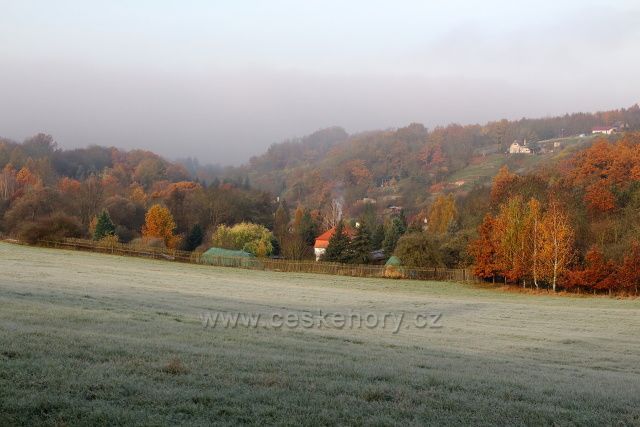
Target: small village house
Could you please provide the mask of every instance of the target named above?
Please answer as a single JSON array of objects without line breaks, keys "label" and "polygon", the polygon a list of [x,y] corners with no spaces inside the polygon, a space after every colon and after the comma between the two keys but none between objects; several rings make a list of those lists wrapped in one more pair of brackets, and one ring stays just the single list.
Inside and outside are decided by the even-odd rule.
[{"label": "small village house", "polygon": [[618,130],[615,126],[597,126],[592,129],[592,134],[599,134],[610,135],[614,133]]},{"label": "small village house", "polygon": [[523,144],[521,144],[516,140],[510,145],[509,149],[509,153],[512,154],[533,154],[533,152],[530,147],[527,146],[527,142],[524,139]]},{"label": "small village house", "polygon": [[[326,249],[329,245],[329,241],[334,234],[336,229],[334,226],[317,237],[315,241],[314,248],[314,252],[316,261],[319,261],[326,251]],[[351,238],[353,237],[355,233],[351,227],[345,225],[344,229],[346,234]]]}]

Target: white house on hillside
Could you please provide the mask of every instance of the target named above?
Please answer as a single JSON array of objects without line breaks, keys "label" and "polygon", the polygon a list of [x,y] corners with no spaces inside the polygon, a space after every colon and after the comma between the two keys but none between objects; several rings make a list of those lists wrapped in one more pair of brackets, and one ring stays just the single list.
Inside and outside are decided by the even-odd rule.
[{"label": "white house on hillside", "polygon": [[592,134],[604,134],[609,135],[615,133],[618,129],[614,126],[597,126],[599,127],[594,127],[592,130]]},{"label": "white house on hillside", "polygon": [[522,145],[516,140],[510,145],[509,149],[509,153],[512,154],[533,154],[531,148],[527,146],[526,140],[524,140]]}]

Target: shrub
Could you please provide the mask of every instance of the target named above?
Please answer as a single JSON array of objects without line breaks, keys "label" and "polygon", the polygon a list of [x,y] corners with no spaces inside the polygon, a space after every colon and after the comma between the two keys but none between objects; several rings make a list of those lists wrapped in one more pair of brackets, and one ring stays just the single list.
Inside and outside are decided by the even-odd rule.
[{"label": "shrub", "polygon": [[49,217],[43,218],[37,221],[23,223],[19,230],[18,235],[19,239],[33,244],[40,240],[60,240],[67,237],[81,237],[82,233],[80,223],[78,219],[62,213],[56,213]]},{"label": "shrub", "polygon": [[163,238],[146,237],[142,237],[144,238],[139,238],[133,239],[130,243],[131,246],[137,249],[153,248],[160,249],[165,249],[166,247]]},{"label": "shrub", "polygon": [[256,224],[243,222],[230,227],[222,225],[217,228],[212,237],[212,245],[220,248],[246,251],[256,256],[260,257],[267,256],[273,253],[273,247],[272,242],[273,236],[271,232],[263,226]]},{"label": "shrub", "polygon": [[104,237],[98,241],[99,246],[108,248],[112,248],[116,247],[119,243],[119,239],[117,235],[116,235],[111,234]]},{"label": "shrub", "polygon": [[403,265],[420,268],[429,267],[438,267],[443,265],[437,242],[433,237],[424,232],[413,232],[400,237],[394,254],[402,260]]}]

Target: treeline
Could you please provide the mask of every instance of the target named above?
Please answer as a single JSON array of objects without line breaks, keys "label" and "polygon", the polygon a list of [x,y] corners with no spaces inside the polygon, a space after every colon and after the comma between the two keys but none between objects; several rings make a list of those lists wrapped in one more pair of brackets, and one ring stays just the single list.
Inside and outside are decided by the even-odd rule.
[{"label": "treeline", "polygon": [[478,236],[470,245],[469,252],[473,257],[476,274],[485,279],[527,286],[573,289],[596,292],[600,291],[637,293],[640,282],[640,174],[640,133],[626,135],[614,144],[603,139],[564,162],[558,170],[542,174],[516,175],[503,168],[493,181],[488,212],[477,230]]},{"label": "treeline", "polygon": [[[256,223],[265,227],[273,227],[274,199],[269,193],[251,188],[247,179],[202,182],[191,175],[182,165],[168,161],[153,153],[139,150],[127,151],[98,146],[72,150],[60,150],[51,136],[40,134],[19,143],[0,139],[0,232],[28,241],[48,238],[71,237],[94,237],[96,225],[101,217],[104,223],[106,213],[113,226],[113,233],[123,243],[144,237],[145,224],[150,237],[149,216],[169,223],[162,226],[171,228],[171,239],[165,233],[155,232],[163,244],[187,248],[193,246],[186,243],[189,236],[200,228],[203,234],[211,234],[221,224],[231,225],[242,222]],[[154,205],[167,210],[160,213]]]},{"label": "treeline", "polygon": [[540,119],[502,120],[480,125],[451,125],[429,129],[420,124],[413,124],[403,128],[348,135],[341,128],[328,128],[301,139],[273,145],[265,154],[252,158],[248,166],[226,169],[224,175],[236,178],[249,175],[252,184],[286,200],[293,206],[299,203],[312,209],[327,210],[334,198],[342,199],[346,215],[358,218],[363,208],[363,199],[370,198],[378,200],[379,213],[389,205],[402,206],[409,217],[426,208],[432,202],[430,189],[439,187],[454,173],[492,153],[504,153],[513,141],[526,139],[529,143],[568,135],[590,134],[593,126],[616,125],[627,130],[640,130],[640,108],[635,104],[632,108],[595,113],[580,113]]},{"label": "treeline", "polygon": [[[315,237],[334,226],[343,228],[332,240],[324,258],[329,261],[357,263],[380,262],[395,254],[404,265],[414,267],[463,267],[474,265],[479,278],[520,286],[600,292],[637,292],[640,232],[640,134],[628,132],[612,141],[603,138],[568,156],[554,167],[517,174],[503,167],[488,186],[480,183],[470,191],[430,194],[430,174],[448,173],[456,162],[465,162],[465,153],[491,135],[492,124],[483,127],[455,126],[427,131],[422,125],[349,137],[337,127],[305,141],[288,143],[293,147],[303,147],[287,162],[286,151],[274,146],[270,151],[274,164],[267,164],[265,158],[252,160],[256,169],[271,174],[275,164],[282,166],[280,174],[293,182],[284,184],[284,198],[256,188],[250,172],[236,168],[231,176],[193,176],[199,166],[193,161],[190,169],[146,151],[96,147],[61,151],[51,136],[40,134],[19,143],[0,139],[0,233],[27,241],[73,237],[125,242],[137,241],[188,250],[211,246],[245,250],[259,256],[279,255],[291,259],[312,259]],[[572,116],[548,121],[566,126],[572,120],[627,120],[631,127],[638,107],[604,116]],[[375,186],[378,198],[353,200]],[[390,205],[411,199],[413,210]],[[321,145],[316,151],[307,153],[316,142]]]}]

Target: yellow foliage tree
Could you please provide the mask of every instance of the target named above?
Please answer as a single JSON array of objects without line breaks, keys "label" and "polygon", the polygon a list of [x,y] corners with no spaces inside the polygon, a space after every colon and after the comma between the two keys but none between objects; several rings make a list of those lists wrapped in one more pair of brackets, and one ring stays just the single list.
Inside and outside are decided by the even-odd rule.
[{"label": "yellow foliage tree", "polygon": [[542,278],[552,285],[552,288],[555,292],[559,276],[566,272],[574,256],[574,251],[573,247],[575,235],[574,229],[572,228],[570,219],[565,211],[557,201],[552,201],[549,205],[545,214],[543,215],[541,223],[541,245],[539,257],[540,270],[540,274]]},{"label": "yellow foliage tree", "polygon": [[528,244],[529,240],[527,205],[522,199],[520,195],[508,198],[508,201],[500,206],[500,210],[496,218],[494,232],[497,236],[498,244],[498,262],[506,280],[517,282],[527,277],[530,270],[531,248]]},{"label": "yellow foliage tree", "polygon": [[98,222],[98,218],[95,214],[89,223],[88,230],[89,228],[89,233],[92,237],[95,233],[96,227]]},{"label": "yellow foliage tree", "polygon": [[428,218],[428,231],[435,234],[443,234],[447,232],[455,220],[457,213],[455,205],[455,201],[452,194],[448,195],[449,196],[440,195],[431,207]]},{"label": "yellow foliage tree", "polygon": [[147,198],[147,196],[145,193],[144,189],[138,184],[132,184],[130,188],[131,194],[130,198],[131,200],[139,203],[144,204]]}]

